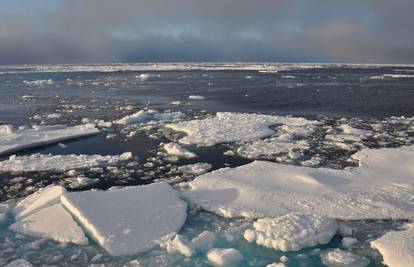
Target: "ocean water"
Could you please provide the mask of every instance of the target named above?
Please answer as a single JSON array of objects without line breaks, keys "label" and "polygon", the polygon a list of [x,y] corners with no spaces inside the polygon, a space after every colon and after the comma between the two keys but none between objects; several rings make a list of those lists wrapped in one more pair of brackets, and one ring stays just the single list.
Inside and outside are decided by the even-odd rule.
[{"label": "ocean water", "polygon": [[[342,168],[356,165],[348,160],[350,155],[361,148],[395,147],[414,144],[414,134],[404,122],[404,117],[414,117],[414,66],[320,65],[285,65],[241,64],[237,65],[209,64],[184,65],[154,65],[31,66],[0,66],[0,123],[18,126],[36,124],[72,126],[96,120],[112,121],[142,109],[153,109],[159,111],[182,111],[187,119],[210,117],[220,111],[289,115],[323,121],[323,125],[307,138],[311,147],[305,156],[310,157],[316,155],[323,160],[316,167]],[[195,159],[180,159],[175,162],[168,162],[159,156],[160,144],[177,140],[184,135],[158,126],[134,129],[120,126],[114,126],[109,129],[104,129],[100,135],[64,142],[66,147],[51,145],[18,152],[18,156],[35,153],[116,155],[130,150],[137,157],[136,164],[120,164],[115,172],[109,168],[97,173],[86,169],[81,172],[88,177],[101,179],[98,184],[69,190],[107,189],[113,186],[141,185],[161,180],[169,181],[173,184],[193,179],[194,175],[177,172],[178,166],[200,162],[210,163],[213,170],[225,167],[234,167],[249,163],[253,160],[239,155],[222,155],[227,150],[236,151],[239,144],[232,143],[206,147],[186,146],[199,157]],[[126,257],[111,257],[93,242],[87,246],[63,245],[53,242],[17,235],[8,230],[7,224],[0,227],[0,265],[4,265],[15,258],[24,257],[37,266],[45,265],[86,266],[90,264],[103,264],[107,266],[133,266],[139,262],[144,266],[210,266],[202,254],[189,259],[176,255],[169,255],[159,247],[148,253]],[[261,266],[278,261],[283,254],[288,257],[287,266],[324,266],[320,256],[321,252],[335,248],[342,248],[340,243],[341,237],[336,235],[329,244],[295,252],[283,253],[250,244],[243,240],[242,233],[249,221],[224,219],[191,206],[182,234],[189,238],[208,228],[217,233],[219,246],[239,248],[245,258],[241,266]],[[0,177],[0,200],[12,203],[47,185],[55,183],[67,186],[68,173],[56,172],[10,173],[1,172]],[[389,136],[366,139],[351,149],[330,147],[324,144],[322,128],[346,123],[361,129],[380,124],[381,130]],[[398,227],[402,222],[388,221],[361,221],[353,223],[358,230],[358,242],[352,251],[369,259],[369,266],[382,266],[380,255],[369,247],[368,241],[389,229]],[[267,158],[262,159],[289,164],[299,164],[282,158]],[[189,95],[202,95],[204,100],[188,100]],[[230,241],[223,237],[226,231],[234,238]],[[99,253],[104,255],[96,261],[91,260]],[[60,114],[58,119],[47,116],[55,113]],[[133,136],[127,136],[132,130],[138,132]],[[181,101],[180,105],[170,104],[174,101]]]}]

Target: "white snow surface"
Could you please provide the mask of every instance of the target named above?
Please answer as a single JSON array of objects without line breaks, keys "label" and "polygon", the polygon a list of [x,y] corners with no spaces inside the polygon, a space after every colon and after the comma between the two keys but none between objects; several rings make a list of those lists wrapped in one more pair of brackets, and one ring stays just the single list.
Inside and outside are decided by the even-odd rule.
[{"label": "white snow surface", "polygon": [[34,154],[26,156],[11,156],[8,160],[0,161],[0,172],[21,172],[44,171],[63,171],[95,167],[102,167],[115,164],[132,158],[132,152],[126,152],[120,155],[111,156],[93,155],[77,155],[73,154],[65,155],[38,154]]},{"label": "white snow surface", "polygon": [[164,150],[166,151],[168,155],[175,156],[183,158],[191,159],[192,158],[196,158],[197,156],[196,154],[192,152],[180,145],[175,143],[168,143],[164,145],[163,146]]},{"label": "white snow surface", "polygon": [[364,219],[377,218],[414,219],[414,204],[411,199],[414,192],[414,146],[398,148],[372,149],[365,149],[353,155],[353,158],[359,160],[359,167],[341,170],[301,167],[261,161],[257,161],[237,168],[225,168],[199,176],[189,183],[191,190],[182,194],[191,202],[224,217],[246,217],[250,218],[277,217],[293,212],[318,214],[340,219]]},{"label": "white snow surface", "polygon": [[260,138],[272,135],[275,132],[268,126],[277,125],[285,125],[298,126],[316,124],[317,122],[307,120],[303,118],[285,117],[281,116],[265,115],[243,113],[223,112],[218,112],[215,117],[206,118],[206,119],[186,121],[167,125],[165,126],[176,131],[184,132],[188,135],[179,140],[182,144],[194,144],[204,146],[210,146],[221,143],[239,141],[243,142],[256,140]]},{"label": "white snow surface", "polygon": [[218,266],[238,266],[243,259],[243,257],[241,253],[236,249],[232,248],[223,249],[217,248],[213,248],[207,252],[207,258],[213,265]]},{"label": "white snow surface", "polygon": [[213,232],[205,230],[206,231],[201,232],[198,236],[194,237],[191,241],[194,245],[196,250],[204,253],[213,248],[216,238],[215,234]]},{"label": "white snow surface", "polygon": [[187,205],[185,202],[178,198],[178,193],[171,188],[167,183],[155,183],[150,185],[138,186],[132,186],[121,189],[106,191],[92,191],[65,193],[61,198],[62,203],[66,208],[86,230],[89,235],[109,253],[114,256],[135,254],[149,250],[158,244],[160,240],[166,236],[177,233],[185,222]]},{"label": "white snow surface", "polygon": [[406,230],[402,231],[392,231],[387,233],[381,237],[371,242],[371,246],[376,249],[382,254],[385,264],[391,267],[414,267],[414,226],[412,226]]},{"label": "white snow surface", "polygon": [[2,129],[0,137],[0,155],[9,154],[21,150],[35,147],[45,145],[56,143],[67,140],[74,139],[81,137],[95,135],[100,131],[91,124],[86,124],[77,126],[69,127],[59,125],[55,126],[35,126],[30,129],[13,130],[9,127],[7,132]]},{"label": "white snow surface", "polygon": [[257,244],[280,251],[296,251],[306,247],[312,247],[321,244],[327,244],[332,238],[338,230],[338,225],[336,221],[328,217],[314,214],[306,214],[290,213],[277,218],[262,218],[253,223],[254,229],[250,229],[246,230],[245,235],[247,241],[250,242],[256,241]]},{"label": "white snow surface", "polygon": [[195,164],[190,164],[177,167],[179,168],[177,169],[185,174],[201,175],[209,171],[212,167],[212,165],[208,163],[193,163]]},{"label": "white snow surface", "polygon": [[172,239],[167,240],[164,244],[161,244],[161,247],[163,247],[170,253],[179,253],[187,257],[191,257],[194,254],[195,250],[194,245],[190,242],[180,235],[177,235]]},{"label": "white snow surface", "polygon": [[59,203],[45,208],[14,223],[10,227],[10,229],[16,232],[31,236],[43,238],[52,239],[58,242],[69,243],[69,242],[81,245],[87,244],[88,240],[85,235],[83,230],[77,224],[73,219],[70,213],[66,211],[62,205]]}]

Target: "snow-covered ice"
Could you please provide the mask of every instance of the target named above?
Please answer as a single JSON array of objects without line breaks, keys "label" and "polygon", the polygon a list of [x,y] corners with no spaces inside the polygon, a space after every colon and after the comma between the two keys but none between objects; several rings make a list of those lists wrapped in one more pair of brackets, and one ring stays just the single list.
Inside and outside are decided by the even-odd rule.
[{"label": "snow-covered ice", "polygon": [[191,257],[194,254],[195,250],[194,245],[190,242],[180,235],[176,235],[173,239],[168,240],[163,244],[160,245],[165,248],[169,253],[179,253],[187,257]]},{"label": "snow-covered ice", "polygon": [[116,164],[123,161],[129,160],[133,157],[131,152],[126,152],[120,155],[111,156],[111,155],[106,156],[98,155],[76,155],[72,154],[68,155],[35,154],[24,156],[11,156],[8,160],[0,161],[0,172],[21,172],[44,171],[64,171],[76,169],[81,169],[95,167],[102,167]]},{"label": "snow-covered ice", "polygon": [[257,244],[270,248],[283,251],[299,250],[306,247],[312,247],[321,244],[325,244],[329,242],[336,233],[338,229],[338,226],[335,220],[327,217],[313,214],[306,214],[290,213],[277,218],[262,218],[253,223],[254,229],[247,229],[245,233],[245,239],[249,242],[256,241]]},{"label": "snow-covered ice", "polygon": [[316,122],[307,120],[303,118],[285,117],[281,116],[265,115],[241,113],[223,112],[218,112],[215,117],[212,117],[200,120],[194,120],[165,125],[170,128],[176,131],[184,132],[188,135],[180,139],[180,143],[187,144],[194,144],[204,146],[211,146],[220,143],[240,141],[251,141],[274,134],[274,130],[270,129],[269,126],[276,125],[285,125],[298,126],[315,124]]},{"label": "snow-covered ice", "polygon": [[203,100],[206,98],[204,96],[198,95],[192,95],[188,96],[188,99],[191,100]]},{"label": "snow-covered ice", "polygon": [[367,266],[370,262],[370,260],[362,256],[357,255],[349,251],[347,251],[339,249],[335,249],[331,250],[325,251],[321,253],[321,259],[324,264],[329,267],[363,267]]},{"label": "snow-covered ice", "polygon": [[261,161],[257,161],[240,167],[222,169],[199,176],[188,184],[192,190],[183,194],[187,198],[193,203],[224,217],[247,217],[251,218],[270,217],[278,217],[292,212],[307,213],[313,213],[341,219],[352,219],[393,218],[397,219],[414,218],[414,205],[411,198],[414,193],[414,146],[397,148],[367,149],[358,152],[352,156],[355,160],[359,160],[359,167],[340,170],[320,168],[320,169],[286,165]]},{"label": "snow-covered ice", "polygon": [[239,265],[243,259],[243,257],[241,253],[236,249],[232,248],[223,249],[217,248],[213,248],[207,252],[207,258],[213,265],[218,266],[234,267]]},{"label": "snow-covered ice", "polygon": [[151,115],[147,114],[144,110],[141,110],[137,112],[130,115],[128,115],[118,120],[114,121],[113,122],[113,123],[118,124],[129,124],[142,123],[147,121],[151,119]]},{"label": "snow-covered ice", "polygon": [[143,123],[152,121],[167,122],[173,122],[178,121],[184,118],[185,114],[179,111],[175,112],[168,112],[158,113],[155,111],[147,111],[141,110],[137,112],[130,115],[128,115],[120,119],[113,121],[114,124],[119,124],[123,125],[134,124]]},{"label": "snow-covered ice", "polygon": [[126,188],[107,191],[93,191],[66,193],[62,195],[61,200],[66,209],[71,212],[76,219],[86,230],[89,235],[109,253],[116,256],[121,255],[131,255],[146,251],[156,246],[163,237],[177,233],[185,222],[187,205],[185,202],[178,198],[178,193],[165,183],[156,183],[148,185],[126,187]]},{"label": "snow-covered ice", "polygon": [[37,212],[24,218],[19,220],[10,226],[10,230],[31,236],[52,239],[59,242],[67,243],[71,242],[79,245],[83,245],[89,243],[82,229],[73,219],[70,213],[66,211],[60,203],[58,203],[51,206],[44,208]]},{"label": "snow-covered ice", "polygon": [[180,157],[189,159],[194,158],[198,157],[197,156],[196,154],[192,152],[180,145],[175,143],[168,143],[163,145],[163,149],[167,152],[168,155]]},{"label": "snow-covered ice", "polygon": [[212,167],[212,165],[208,163],[193,163],[195,164],[191,164],[180,166],[178,168],[179,171],[185,174],[200,175],[205,173],[209,171]]},{"label": "snow-covered ice", "polygon": [[5,127],[0,128],[0,132],[4,133],[0,137],[0,155],[9,154],[20,150],[56,143],[63,141],[98,134],[99,130],[90,124],[71,127],[61,126],[60,125],[54,126],[35,126],[30,129],[24,129],[14,130],[9,127],[5,128]]},{"label": "snow-covered ice", "polygon": [[55,82],[51,79],[47,79],[42,80],[38,80],[28,81],[23,81],[23,84],[28,85],[44,86],[45,85],[53,85],[54,83]]},{"label": "snow-covered ice", "polygon": [[376,249],[382,254],[385,264],[391,267],[410,267],[414,266],[414,226],[412,226],[406,230],[400,231],[392,231],[387,233],[381,237],[371,242],[371,246]]},{"label": "snow-covered ice", "polygon": [[194,245],[196,250],[204,253],[213,248],[216,238],[215,234],[213,232],[205,230],[206,231],[201,232],[198,236],[194,237],[191,241]]}]

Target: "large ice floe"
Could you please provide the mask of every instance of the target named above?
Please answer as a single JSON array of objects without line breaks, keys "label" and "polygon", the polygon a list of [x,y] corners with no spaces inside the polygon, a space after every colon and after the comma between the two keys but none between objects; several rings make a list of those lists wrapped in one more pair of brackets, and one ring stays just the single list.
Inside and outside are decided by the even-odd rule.
[{"label": "large ice floe", "polygon": [[0,125],[0,155],[9,154],[21,150],[55,143],[67,140],[98,134],[100,131],[91,124],[86,124],[72,127],[68,127],[59,125],[55,126],[33,126],[33,128],[25,129],[19,129],[15,130],[11,125]]},{"label": "large ice floe", "polygon": [[275,132],[268,126],[277,125],[282,125],[299,126],[317,124],[318,122],[314,121],[310,121],[303,118],[286,117],[280,116],[240,113],[224,112],[218,112],[215,117],[212,117],[200,120],[193,120],[170,124],[165,126],[177,131],[185,132],[188,135],[180,139],[180,143],[187,144],[192,144],[204,146],[210,146],[221,143],[240,141],[250,141],[271,135]]},{"label": "large ice floe", "polygon": [[411,198],[414,193],[414,146],[408,147],[376,149],[365,149],[356,153],[352,157],[360,162],[358,167],[341,170],[319,168],[319,169],[287,165],[262,161],[258,161],[235,168],[226,168],[202,175],[189,183],[191,190],[183,195],[191,201],[205,209],[226,217],[246,217],[250,218],[277,217],[293,212],[318,214],[338,219],[382,219],[386,218],[405,219],[414,219],[414,205]]},{"label": "large ice floe", "polygon": [[116,164],[123,161],[129,160],[133,157],[131,152],[126,152],[120,155],[109,156],[95,155],[74,155],[76,154],[64,155],[36,154],[25,156],[10,156],[8,160],[0,161],[0,172],[21,172],[44,171],[64,171],[76,169],[81,169],[95,167],[102,167]]},{"label": "large ice floe", "polygon": [[414,266],[414,227],[412,224],[407,230],[399,231],[392,231],[387,233],[383,236],[371,242],[371,246],[378,250],[382,254],[385,264],[391,267],[410,267]]},{"label": "large ice floe", "polygon": [[66,192],[64,188],[52,185],[42,189],[19,202],[13,211],[16,222],[9,226],[11,230],[27,235],[44,238],[66,243],[70,242],[82,245],[88,242],[85,234],[94,240],[113,256],[136,254],[153,248],[168,236],[176,234],[185,222],[187,205],[184,201],[178,198],[178,193],[165,183],[156,183],[142,186],[134,186],[106,191]]}]

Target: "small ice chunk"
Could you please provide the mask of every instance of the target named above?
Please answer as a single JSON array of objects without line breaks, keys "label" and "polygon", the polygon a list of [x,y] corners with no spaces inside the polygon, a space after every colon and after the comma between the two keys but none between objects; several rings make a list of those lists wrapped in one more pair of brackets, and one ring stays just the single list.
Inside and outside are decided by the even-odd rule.
[{"label": "small ice chunk", "polygon": [[232,248],[225,249],[213,248],[207,252],[207,258],[213,265],[218,266],[224,266],[228,267],[233,266],[237,266],[243,261],[243,257],[241,253],[236,249]]},{"label": "small ice chunk", "polygon": [[136,78],[140,79],[142,81],[147,80],[149,78],[149,74],[147,73],[142,73],[138,75],[136,75]]},{"label": "small ice chunk", "polygon": [[403,231],[391,231],[387,233],[381,237],[371,242],[371,246],[379,251],[383,257],[385,264],[391,267],[412,267],[414,262],[414,225],[408,229]]},{"label": "small ice chunk", "polygon": [[180,145],[175,143],[168,143],[163,146],[164,150],[168,153],[166,154],[170,155],[185,158],[189,159],[194,158],[198,157],[197,156],[196,154],[192,152]]},{"label": "small ice chunk", "polygon": [[205,173],[209,171],[212,167],[212,165],[208,163],[197,163],[193,164],[190,164],[178,167],[178,170],[183,173],[185,174],[200,175]]},{"label": "small ice chunk", "polygon": [[330,218],[313,214],[303,214],[292,213],[276,218],[265,218],[257,220],[254,224],[255,234],[250,231],[244,233],[247,237],[247,241],[251,242],[255,239],[257,244],[270,248],[286,252],[292,250],[296,251],[306,247],[312,247],[321,244],[327,244],[335,234],[337,232],[338,226],[335,220]]},{"label": "small ice chunk", "polygon": [[357,243],[358,241],[356,238],[346,237],[344,238],[343,238],[341,242],[342,246],[346,248],[350,248],[353,244]]},{"label": "small ice chunk", "polygon": [[77,176],[79,177],[71,178],[69,179],[69,183],[70,181],[69,187],[74,188],[79,188],[93,185],[100,182],[100,180],[98,179],[94,179],[83,176]]},{"label": "small ice chunk", "polygon": [[47,117],[47,118],[52,119],[58,119],[62,117],[62,114],[58,113],[50,113],[52,114],[48,114]]},{"label": "small ice chunk", "polygon": [[191,257],[194,253],[194,245],[190,242],[180,235],[176,235],[173,239],[168,240],[165,244],[161,245],[170,253],[179,253],[187,257]]},{"label": "small ice chunk", "polygon": [[205,230],[196,237],[191,240],[191,241],[194,245],[197,251],[203,252],[204,253],[214,247],[214,245],[216,238],[215,234],[213,232]]},{"label": "small ice chunk", "polygon": [[135,113],[124,117],[118,120],[112,122],[115,124],[131,124],[142,123],[147,121],[151,119],[152,116],[146,113],[144,110],[141,110]]},{"label": "small ice chunk", "polygon": [[191,100],[203,100],[206,98],[204,96],[198,95],[192,95],[188,96],[188,99]]},{"label": "small ice chunk", "polygon": [[274,263],[266,265],[266,267],[285,267],[287,266],[283,263]]},{"label": "small ice chunk", "polygon": [[156,183],[152,184],[139,186],[132,186],[124,188],[107,191],[92,191],[67,193],[61,196],[61,201],[65,207],[87,231],[91,237],[109,253],[114,256],[135,254],[146,251],[156,246],[163,237],[177,233],[185,222],[186,214],[187,204],[178,197],[178,193],[171,188],[167,183]]},{"label": "small ice chunk", "polygon": [[354,128],[346,124],[343,124],[338,127],[344,132],[342,133],[350,135],[364,136],[368,136],[372,134],[372,131],[368,130],[366,130]]},{"label": "small ice chunk", "polygon": [[83,231],[75,222],[70,214],[63,207],[60,203],[44,208],[37,212],[24,218],[19,220],[10,226],[10,229],[16,232],[36,237],[52,239],[58,242],[69,243],[69,242],[81,245],[87,244],[88,241]]},{"label": "small ice chunk", "polygon": [[370,260],[362,256],[357,255],[352,253],[352,252],[339,249],[332,249],[334,250],[329,250],[321,253],[321,259],[324,264],[329,267],[363,267],[367,266],[370,262]]}]

